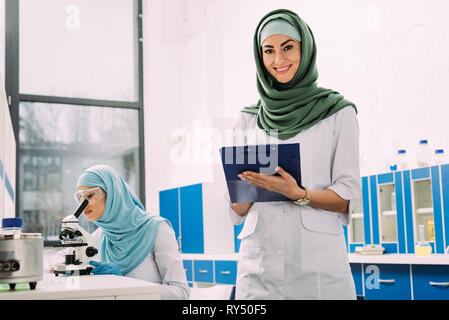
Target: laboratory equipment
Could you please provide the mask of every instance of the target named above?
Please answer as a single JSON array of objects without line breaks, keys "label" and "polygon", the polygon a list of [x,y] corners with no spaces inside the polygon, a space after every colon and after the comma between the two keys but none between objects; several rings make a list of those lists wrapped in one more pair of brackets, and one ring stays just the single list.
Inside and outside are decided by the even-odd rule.
[{"label": "laboratory equipment", "polygon": [[421,256],[426,256],[430,255],[432,251],[432,247],[430,246],[429,242],[424,240],[425,239],[424,234],[424,225],[419,225],[419,242],[418,240],[415,246],[415,254]]},{"label": "laboratory equipment", "polygon": [[369,244],[362,247],[357,247],[355,251],[356,254],[365,255],[382,255],[385,250],[385,248],[380,245],[376,244]]},{"label": "laboratory equipment", "polygon": [[29,282],[30,289],[35,289],[38,281],[42,280],[43,276],[43,239],[40,233],[21,233],[22,222],[22,218],[5,218],[2,222],[2,231],[0,234],[0,283],[8,283],[11,290],[15,289],[17,283]]},{"label": "laboratory equipment", "polygon": [[444,159],[445,155],[444,154],[444,150],[442,149],[437,149],[435,150],[434,159],[434,164],[436,165],[440,165],[444,163],[445,162]]},{"label": "laboratory equipment", "polygon": [[98,254],[98,250],[92,245],[93,241],[91,235],[79,225],[78,218],[88,204],[89,202],[86,198],[77,208],[73,214],[63,219],[59,239],[62,241],[54,247],[73,248],[73,250],[68,250],[65,256],[65,262],[56,266],[53,270],[56,276],[60,275],[89,275],[93,267],[89,264],[89,260],[92,260]]},{"label": "laboratory equipment", "polygon": [[398,169],[400,170],[404,170],[408,169],[407,157],[406,150],[402,149],[401,149],[399,151],[398,149],[397,160]]},{"label": "laboratory equipment", "polygon": [[430,166],[431,164],[431,155],[430,148],[428,144],[428,140],[424,139],[419,141],[419,145],[417,149],[417,153],[416,157],[417,161],[417,166],[419,167],[423,167]]}]

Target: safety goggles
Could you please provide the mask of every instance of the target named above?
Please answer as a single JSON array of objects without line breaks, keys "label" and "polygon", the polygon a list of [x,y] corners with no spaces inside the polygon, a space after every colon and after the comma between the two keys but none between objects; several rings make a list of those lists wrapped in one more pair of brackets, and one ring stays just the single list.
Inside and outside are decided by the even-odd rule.
[{"label": "safety goggles", "polygon": [[105,192],[99,187],[95,187],[89,189],[77,191],[74,195],[76,202],[79,204],[85,200],[86,199],[88,200],[90,204],[94,204],[97,201],[101,199],[105,196]]}]

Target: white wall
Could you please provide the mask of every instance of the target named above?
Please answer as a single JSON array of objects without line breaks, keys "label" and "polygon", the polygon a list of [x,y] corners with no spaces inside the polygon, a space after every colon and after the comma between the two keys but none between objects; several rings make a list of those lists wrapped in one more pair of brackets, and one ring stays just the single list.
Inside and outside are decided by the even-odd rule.
[{"label": "white wall", "polygon": [[449,2],[442,0],[425,1],[421,0],[372,1],[364,0],[320,0],[316,1],[284,0],[144,0],[144,62],[146,158],[147,206],[150,211],[159,212],[158,191],[171,187],[206,181],[214,181],[213,166],[209,164],[194,163],[179,165],[170,160],[171,151],[182,144],[182,138],[169,138],[172,133],[182,128],[187,129],[187,136],[193,136],[194,127],[203,127],[213,123],[231,123],[242,107],[257,102],[257,96],[252,45],[253,33],[260,18],[272,9],[285,8],[295,11],[308,23],[314,33],[318,50],[317,64],[319,73],[319,85],[337,90],[358,106],[360,129],[360,157],[362,176],[386,170],[392,155],[400,148],[406,148],[413,161],[419,139],[428,138],[432,148],[444,148],[448,153],[449,137],[444,129],[449,115],[446,97],[449,68],[449,29],[446,22]]}]

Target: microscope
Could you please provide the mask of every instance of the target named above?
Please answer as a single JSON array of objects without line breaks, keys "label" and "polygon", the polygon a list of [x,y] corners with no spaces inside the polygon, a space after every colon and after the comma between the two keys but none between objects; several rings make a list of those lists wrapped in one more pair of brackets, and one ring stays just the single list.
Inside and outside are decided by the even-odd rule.
[{"label": "microscope", "polygon": [[71,275],[89,275],[93,267],[88,261],[91,260],[97,255],[98,251],[92,244],[93,242],[90,234],[79,225],[78,218],[88,204],[89,203],[86,198],[78,207],[73,214],[68,216],[63,219],[59,238],[61,242],[53,247],[74,248],[65,254],[65,262],[55,267],[53,271],[55,276],[62,275],[70,276]]}]

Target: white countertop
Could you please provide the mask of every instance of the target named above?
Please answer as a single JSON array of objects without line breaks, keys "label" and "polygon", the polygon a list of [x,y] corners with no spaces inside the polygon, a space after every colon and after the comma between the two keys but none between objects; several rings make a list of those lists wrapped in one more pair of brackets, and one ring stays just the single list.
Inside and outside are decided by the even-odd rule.
[{"label": "white countertop", "polygon": [[[433,254],[429,256],[420,256],[413,254],[394,254],[372,255],[361,255],[352,253],[347,255],[350,263],[363,263],[386,264],[427,264],[442,265],[446,264],[449,265],[449,255],[443,254]],[[238,252],[233,254],[182,254],[182,260],[233,260],[238,261]]]},{"label": "white countertop", "polygon": [[421,264],[442,265],[449,264],[449,255],[443,254],[434,254],[427,256],[420,256],[413,254],[392,254],[374,255],[370,255],[348,254],[350,264],[351,263],[364,263],[387,264]]},{"label": "white countertop", "polygon": [[181,255],[183,260],[226,260],[233,260],[237,261],[238,259],[238,253],[231,253],[229,254],[183,254]]},{"label": "white countertop", "polygon": [[4,292],[0,292],[0,300],[27,299],[40,299],[44,300],[51,299],[160,299],[160,285],[132,278],[113,275],[64,276],[57,276],[46,271],[43,276],[43,280],[39,281],[35,290],[23,290]]}]

